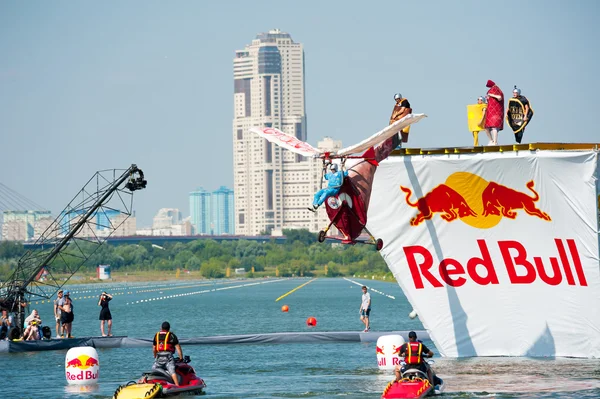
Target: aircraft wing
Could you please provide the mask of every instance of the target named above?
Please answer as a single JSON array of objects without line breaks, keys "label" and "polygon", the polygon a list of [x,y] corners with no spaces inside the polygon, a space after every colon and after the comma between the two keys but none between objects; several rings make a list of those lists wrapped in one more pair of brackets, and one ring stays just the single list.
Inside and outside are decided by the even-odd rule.
[{"label": "aircraft wing", "polygon": [[266,139],[270,142],[274,143],[284,148],[293,152],[304,156],[315,157],[321,155],[321,151],[313,147],[309,144],[300,140],[293,136],[274,128],[261,128],[253,127],[248,130]]},{"label": "aircraft wing", "polygon": [[424,114],[408,114],[401,119],[386,127],[368,138],[357,144],[338,150],[335,154],[340,156],[363,152],[371,147],[381,143],[399,132],[406,127],[428,116]]}]

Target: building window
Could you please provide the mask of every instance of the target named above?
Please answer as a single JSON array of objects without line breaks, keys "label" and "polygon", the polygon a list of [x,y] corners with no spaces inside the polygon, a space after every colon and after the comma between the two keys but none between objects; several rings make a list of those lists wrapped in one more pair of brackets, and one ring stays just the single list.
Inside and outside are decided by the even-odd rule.
[{"label": "building window", "polygon": [[237,129],[237,138],[238,140],[242,140],[243,138],[243,130],[241,129]]}]

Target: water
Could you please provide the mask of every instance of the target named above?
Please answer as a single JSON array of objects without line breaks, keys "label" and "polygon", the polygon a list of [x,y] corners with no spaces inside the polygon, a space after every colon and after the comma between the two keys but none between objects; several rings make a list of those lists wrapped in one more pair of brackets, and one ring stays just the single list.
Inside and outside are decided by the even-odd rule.
[{"label": "water", "polygon": [[[277,298],[309,279],[289,279],[285,280],[237,280],[210,282],[144,283],[133,285],[92,285],[69,287],[75,304],[74,336],[100,336],[98,296],[103,289],[115,295],[111,305],[115,334],[150,339],[167,319],[180,338],[201,336],[299,331],[309,331],[304,321],[310,316],[317,318],[318,326],[310,331],[360,331],[364,327],[358,318],[361,292],[360,287],[344,279],[317,279],[275,303]],[[345,343],[339,344],[220,345],[182,346],[184,355],[189,355],[197,372],[207,383],[205,398],[379,398],[386,385],[393,377],[377,369],[374,343]],[[445,398],[600,398],[600,361],[583,359],[482,358],[463,359],[436,358],[435,370],[446,382]],[[135,379],[152,364],[152,349],[147,347],[98,350],[100,363],[100,382],[95,392],[72,392],[67,386],[64,375],[65,351],[0,354],[0,380],[3,384],[1,398],[110,398],[119,385]],[[356,279],[396,299],[372,292],[372,329],[382,331],[422,329],[421,322],[406,317],[411,309],[397,284]],[[40,313],[45,325],[53,321],[52,304],[32,304]],[[283,304],[289,305],[290,311],[284,314],[280,309]],[[425,341],[434,351],[433,343]]]}]

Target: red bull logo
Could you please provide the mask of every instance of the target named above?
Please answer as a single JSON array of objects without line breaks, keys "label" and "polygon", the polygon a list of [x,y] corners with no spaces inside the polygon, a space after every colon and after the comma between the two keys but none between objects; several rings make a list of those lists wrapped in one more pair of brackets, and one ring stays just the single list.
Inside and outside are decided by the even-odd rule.
[{"label": "red bull logo", "polygon": [[530,192],[523,192],[496,182],[486,180],[476,175],[466,172],[458,172],[449,176],[445,182],[437,186],[421,198],[411,201],[412,192],[410,188],[399,186],[406,195],[405,201],[410,206],[418,209],[418,214],[410,220],[411,226],[417,226],[426,220],[431,220],[436,213],[447,222],[459,220],[473,227],[484,229],[493,227],[499,223],[502,218],[515,219],[518,215],[517,211],[523,211],[527,215],[537,217],[545,221],[551,221],[551,217],[535,205],[541,199],[534,187],[534,180],[527,182],[525,186]]},{"label": "red bull logo", "polygon": [[[445,286],[460,287],[464,285],[469,281],[478,285],[499,285],[498,269],[505,272],[511,284],[531,284],[539,280],[547,285],[554,286],[561,284],[565,281],[568,286],[588,286],[575,240],[555,238],[554,243],[558,256],[551,256],[544,260],[541,256],[531,256],[520,242],[512,240],[497,241],[497,246],[502,258],[504,268],[497,268],[492,259],[487,241],[483,239],[477,240],[479,255],[462,262],[452,258],[442,259],[436,267],[431,252],[426,248],[420,245],[408,246],[403,248],[411,275],[416,289],[422,289],[426,287],[441,288]],[[572,265],[567,254],[567,250],[572,261]]]},{"label": "red bull logo", "polygon": [[[66,376],[67,380],[75,381],[78,380],[82,381],[89,380],[94,380],[98,379],[98,369],[99,363],[98,359],[83,354],[79,356],[67,361],[65,365],[66,371]],[[87,370],[91,368],[91,370]]]}]

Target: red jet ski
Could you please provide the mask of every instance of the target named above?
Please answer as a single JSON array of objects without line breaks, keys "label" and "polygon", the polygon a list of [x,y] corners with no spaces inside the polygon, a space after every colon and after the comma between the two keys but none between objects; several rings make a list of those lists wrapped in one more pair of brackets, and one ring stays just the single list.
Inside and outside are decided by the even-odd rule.
[{"label": "red jet ski", "polygon": [[175,358],[175,369],[179,382],[179,386],[175,385],[171,376],[167,371],[160,369],[154,369],[143,373],[142,377],[137,382],[132,381],[125,385],[118,387],[112,399],[144,399],[159,398],[182,394],[201,394],[206,385],[203,379],[199,378],[196,374],[194,369],[190,364],[190,356],[184,356],[184,359]]},{"label": "red jet ski", "polygon": [[434,375],[435,385],[432,385],[429,380],[427,374],[418,369],[407,369],[402,374],[402,378],[398,381],[391,381],[386,387],[382,395],[382,399],[413,398],[422,398],[429,395],[440,394],[444,388],[444,383],[442,379]]}]

